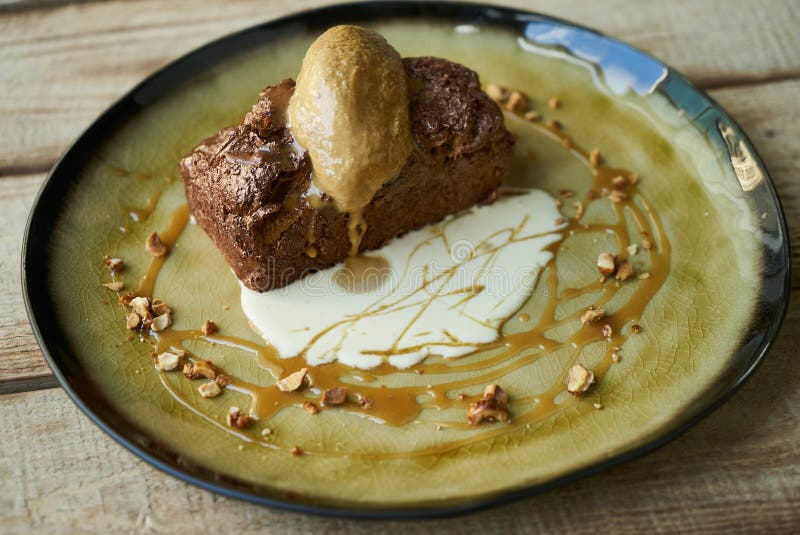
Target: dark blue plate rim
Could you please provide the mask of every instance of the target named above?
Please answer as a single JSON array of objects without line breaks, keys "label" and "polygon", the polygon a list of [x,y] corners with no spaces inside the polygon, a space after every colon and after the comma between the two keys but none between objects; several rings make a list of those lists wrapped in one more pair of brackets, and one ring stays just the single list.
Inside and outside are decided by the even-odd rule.
[{"label": "dark blue plate rim", "polygon": [[[34,334],[53,373],[75,404],[100,428],[128,450],[161,471],[200,488],[253,503],[294,511],[348,518],[399,519],[446,517],[476,511],[531,496],[610,468],[643,455],[675,439],[730,398],[757,368],[775,339],[786,314],[790,291],[790,255],[786,218],[771,179],[749,140],[732,118],[706,94],[692,86],[682,75],[635,48],[585,27],[559,19],[511,8],[469,3],[392,1],[347,3],[309,10],[277,19],[222,37],[181,57],[145,79],[104,112],[63,154],[46,178],[34,202],[24,234],[22,256],[22,289],[27,312]],[[761,299],[748,336],[732,358],[733,367],[719,380],[715,392],[700,397],[682,419],[673,421],[658,437],[598,463],[534,485],[450,503],[404,506],[374,507],[355,502],[331,502],[291,494],[231,478],[190,462],[164,447],[115,413],[112,407],[81,373],[79,362],[72,357],[58,322],[52,313],[52,298],[46,285],[50,236],[72,176],[81,168],[84,158],[110,127],[186,81],[241,52],[272,39],[308,29],[319,29],[344,22],[361,23],[396,18],[428,19],[457,24],[475,23],[500,27],[523,33],[529,22],[547,23],[574,29],[625,54],[631,54],[664,68],[666,75],[657,88],[677,105],[693,114],[692,120],[710,136],[724,122],[751,153],[753,163],[763,174],[764,180],[749,194],[756,212],[769,214],[764,225],[764,275]]]}]

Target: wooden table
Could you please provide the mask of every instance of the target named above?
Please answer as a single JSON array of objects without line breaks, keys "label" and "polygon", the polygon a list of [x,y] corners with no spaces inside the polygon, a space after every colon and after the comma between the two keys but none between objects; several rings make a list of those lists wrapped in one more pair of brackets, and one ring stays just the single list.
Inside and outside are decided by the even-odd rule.
[{"label": "wooden table", "polygon": [[[318,0],[134,1],[0,0],[0,434],[0,532],[195,532],[199,533],[285,531],[368,533],[378,528],[378,524],[306,516],[258,507],[205,492],[160,473],[113,442],[80,413],[55,382],[27,323],[20,288],[20,249],[25,220],[37,189],[60,153],[109,104],[144,77],[176,57],[216,37],[283,14],[325,3]],[[781,335],[765,362],[745,387],[727,404],[676,441],[646,457],[548,493],[471,516],[449,520],[390,523],[389,529],[403,531],[433,530],[444,533],[525,531],[596,532],[799,530],[800,519],[800,364],[795,357],[800,340],[800,304],[794,299]],[[638,46],[680,70],[725,107],[752,138],[776,182],[792,229],[800,225],[800,4],[795,0],[688,0],[661,2],[630,0],[543,0],[513,3],[589,25]],[[798,255],[800,244],[792,234],[793,249]]]}]

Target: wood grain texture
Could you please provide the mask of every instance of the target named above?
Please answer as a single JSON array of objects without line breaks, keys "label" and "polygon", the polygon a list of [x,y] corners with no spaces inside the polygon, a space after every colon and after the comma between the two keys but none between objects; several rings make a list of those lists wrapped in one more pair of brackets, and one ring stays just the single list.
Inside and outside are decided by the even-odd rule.
[{"label": "wood grain texture", "polygon": [[[800,523],[800,390],[795,386],[796,348],[800,342],[800,302],[793,301],[783,330],[760,370],[730,402],[675,442],[646,457],[602,474],[515,504],[458,519],[423,522],[372,523],[320,518],[255,507],[196,489],[156,471],[114,443],[81,414],[60,389],[38,390],[55,384],[28,326],[21,295],[19,271],[22,234],[28,211],[45,172],[73,138],[112,101],[153,70],[210,39],[285,13],[325,3],[319,0],[233,0],[226,2],[176,0],[166,3],[149,0],[72,3],[66,0],[0,2],[0,258],[0,533],[218,532],[323,532],[370,533],[379,529],[402,533],[570,532],[588,533],[797,531]],[[800,227],[800,79],[781,80],[800,76],[800,4],[791,0],[717,0],[664,2],[560,0],[540,0],[535,3],[509,2],[595,27],[649,51],[679,69],[703,87],[735,86],[710,92],[746,130],[766,163],[780,193],[791,229]],[[800,232],[791,235],[795,265],[800,257]],[[794,272],[793,289],[800,288],[800,273]]]},{"label": "wood grain texture", "polygon": [[[0,174],[18,174],[47,170],[70,141],[76,137],[103,109],[141,79],[173,59],[217,37],[284,14],[326,3],[320,0],[232,0],[221,2],[185,0],[124,2],[116,1],[72,4],[46,9],[37,1],[31,11],[18,8],[0,18],[0,80],[4,89],[0,94],[0,111],[5,119],[0,124]],[[651,2],[632,0],[608,0],[600,3],[581,0],[539,0],[535,4],[522,0],[506,0],[507,4],[540,11],[589,25],[645,49],[685,73],[698,85],[705,87],[800,75],[800,4],[792,0],[726,0]]]}]

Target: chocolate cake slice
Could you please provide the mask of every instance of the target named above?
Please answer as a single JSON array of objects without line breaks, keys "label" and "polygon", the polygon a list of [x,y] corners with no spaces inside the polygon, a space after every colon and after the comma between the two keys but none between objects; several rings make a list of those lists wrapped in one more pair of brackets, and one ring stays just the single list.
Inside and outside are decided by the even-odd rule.
[{"label": "chocolate cake slice", "polygon": [[[262,292],[285,286],[311,272],[332,266],[346,259],[350,251],[347,214],[339,211],[311,182],[312,165],[306,152],[295,143],[291,131],[286,128],[286,109],[294,88],[293,80],[287,80],[267,88],[239,126],[227,128],[203,142],[181,161],[180,170],[191,212],[222,253],[239,279],[249,288]],[[443,59],[424,57],[403,59],[409,82],[411,131],[416,146],[398,176],[382,186],[362,212],[366,228],[359,251],[376,249],[395,237],[491,198],[507,176],[513,144],[512,135],[505,129],[501,110],[480,88],[477,74],[465,67]]]}]

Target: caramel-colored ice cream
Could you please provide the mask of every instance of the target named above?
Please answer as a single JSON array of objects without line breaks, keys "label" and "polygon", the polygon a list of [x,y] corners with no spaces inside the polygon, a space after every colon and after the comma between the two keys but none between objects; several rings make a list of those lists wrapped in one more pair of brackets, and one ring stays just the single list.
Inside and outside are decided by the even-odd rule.
[{"label": "caramel-colored ice cream", "polygon": [[312,44],[305,55],[294,92],[288,107],[288,118],[294,137],[309,153],[313,167],[313,180],[318,188],[331,196],[341,211],[357,212],[366,206],[379,188],[397,175],[412,151],[406,74],[400,54],[379,34],[358,26],[340,25],[329,29]]}]

